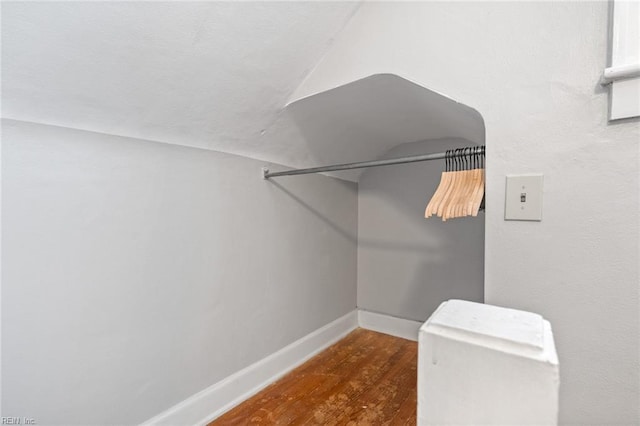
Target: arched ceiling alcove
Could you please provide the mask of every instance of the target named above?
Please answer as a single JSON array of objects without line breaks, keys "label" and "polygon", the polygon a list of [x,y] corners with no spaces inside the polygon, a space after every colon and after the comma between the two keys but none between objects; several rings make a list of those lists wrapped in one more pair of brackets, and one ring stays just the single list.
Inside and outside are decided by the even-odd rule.
[{"label": "arched ceiling alcove", "polygon": [[[406,143],[429,140],[452,139],[463,139],[473,144],[484,144],[485,133],[483,117],[474,109],[437,92],[426,88],[394,74],[375,74],[347,84],[291,102],[287,108],[307,144],[311,156],[318,165],[335,164],[371,160],[380,158],[394,147]],[[362,170],[332,172],[332,175],[357,182]]]}]

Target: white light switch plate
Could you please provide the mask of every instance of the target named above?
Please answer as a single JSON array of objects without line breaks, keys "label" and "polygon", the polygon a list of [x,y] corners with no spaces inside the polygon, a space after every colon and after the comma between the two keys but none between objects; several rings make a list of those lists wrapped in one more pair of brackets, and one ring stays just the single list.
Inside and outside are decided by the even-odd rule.
[{"label": "white light switch plate", "polygon": [[505,220],[538,221],[542,220],[543,175],[521,175],[519,176],[507,176],[506,181]]}]

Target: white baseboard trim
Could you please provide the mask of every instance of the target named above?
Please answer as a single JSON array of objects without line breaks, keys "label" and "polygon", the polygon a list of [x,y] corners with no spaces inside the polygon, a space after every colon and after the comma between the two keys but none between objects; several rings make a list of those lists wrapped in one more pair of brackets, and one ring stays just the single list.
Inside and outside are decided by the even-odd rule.
[{"label": "white baseboard trim", "polygon": [[358,310],[358,322],[360,327],[366,329],[406,339],[414,341],[418,341],[419,328],[424,324],[417,321],[399,318],[388,315],[362,310]]},{"label": "white baseboard trim", "polygon": [[218,382],[143,423],[142,426],[181,425],[203,425],[213,420],[256,393],[308,359],[337,341],[358,327],[358,314],[356,310],[330,323],[276,352]]}]

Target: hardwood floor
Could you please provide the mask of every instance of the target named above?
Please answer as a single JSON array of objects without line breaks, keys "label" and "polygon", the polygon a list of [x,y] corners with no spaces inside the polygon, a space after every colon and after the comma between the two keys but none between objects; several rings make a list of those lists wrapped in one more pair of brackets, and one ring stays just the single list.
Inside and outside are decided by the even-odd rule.
[{"label": "hardwood floor", "polygon": [[209,426],[258,424],[265,425],[297,425],[310,424],[333,425],[416,425],[416,415],[417,343],[403,339],[362,329],[357,329],[340,341],[322,352],[246,401],[212,422]]}]

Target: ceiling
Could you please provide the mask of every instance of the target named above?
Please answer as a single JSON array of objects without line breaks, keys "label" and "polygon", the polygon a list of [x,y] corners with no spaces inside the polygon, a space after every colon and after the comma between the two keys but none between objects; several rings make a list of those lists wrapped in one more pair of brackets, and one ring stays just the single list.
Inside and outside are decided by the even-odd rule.
[{"label": "ceiling", "polygon": [[[470,107],[394,74],[375,74],[292,101],[288,106],[288,111],[300,131],[313,159],[321,165],[355,162],[388,157],[388,152],[399,145],[426,140],[450,139],[454,141],[464,140],[471,144],[483,144],[485,135],[484,121],[479,112]],[[358,181],[364,169],[329,173],[344,179]],[[438,144],[434,144],[434,148],[438,153]]]},{"label": "ceiling", "polygon": [[2,2],[2,117],[216,150],[297,166],[310,164],[312,160],[300,133],[283,112],[287,100],[330,47],[333,40],[359,7],[357,2]]}]

